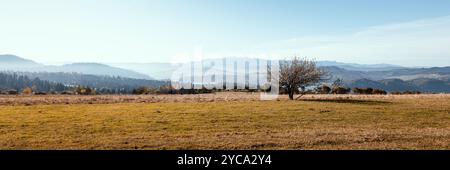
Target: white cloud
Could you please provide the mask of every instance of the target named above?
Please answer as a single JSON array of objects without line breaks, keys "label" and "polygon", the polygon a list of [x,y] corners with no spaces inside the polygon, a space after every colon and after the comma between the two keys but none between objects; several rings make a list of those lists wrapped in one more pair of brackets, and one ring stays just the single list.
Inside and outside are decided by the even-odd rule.
[{"label": "white cloud", "polygon": [[[365,29],[348,35],[330,36],[324,35],[318,36],[302,37],[286,40],[261,44],[247,50],[242,50],[233,55],[250,56],[255,55],[273,57],[299,55],[313,57],[320,60],[334,60],[346,62],[369,63],[386,63],[403,65],[408,66],[450,66],[450,16],[436,18],[424,19],[408,22],[392,24],[370,27]],[[225,54],[229,56],[233,54]]]}]

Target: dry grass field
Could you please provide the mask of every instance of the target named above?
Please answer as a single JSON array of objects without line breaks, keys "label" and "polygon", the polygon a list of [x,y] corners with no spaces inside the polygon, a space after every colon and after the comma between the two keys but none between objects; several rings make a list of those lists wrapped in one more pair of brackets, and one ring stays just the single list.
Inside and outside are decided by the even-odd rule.
[{"label": "dry grass field", "polygon": [[257,93],[220,93],[218,94],[186,95],[109,96],[0,96],[0,149],[446,149],[450,149],[450,95],[406,95],[396,96],[392,95],[378,96],[350,95],[311,95],[302,97],[300,101],[288,101],[285,95],[276,101],[260,101]]}]

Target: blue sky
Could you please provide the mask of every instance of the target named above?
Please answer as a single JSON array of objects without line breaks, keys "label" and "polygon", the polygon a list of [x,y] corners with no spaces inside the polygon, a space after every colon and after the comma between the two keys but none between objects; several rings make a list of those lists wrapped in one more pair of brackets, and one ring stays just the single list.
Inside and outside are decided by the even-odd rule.
[{"label": "blue sky", "polygon": [[235,56],[240,57],[283,58],[296,55],[312,57],[318,60],[331,60],[360,63],[387,63],[411,66],[446,66],[450,65],[450,1],[446,0],[375,0],[290,0],[199,0],[195,1],[185,0],[127,0],[42,0],[38,1],[26,0],[0,0],[0,53],[14,54],[45,63],[68,62],[160,62],[181,61],[196,55],[206,58]]}]

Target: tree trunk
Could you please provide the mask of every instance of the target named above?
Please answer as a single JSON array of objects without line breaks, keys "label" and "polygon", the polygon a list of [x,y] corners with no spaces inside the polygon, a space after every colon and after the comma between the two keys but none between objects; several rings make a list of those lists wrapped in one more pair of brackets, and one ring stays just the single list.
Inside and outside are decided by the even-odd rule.
[{"label": "tree trunk", "polygon": [[292,100],[294,99],[294,90],[290,90],[288,91],[289,95],[289,99]]}]

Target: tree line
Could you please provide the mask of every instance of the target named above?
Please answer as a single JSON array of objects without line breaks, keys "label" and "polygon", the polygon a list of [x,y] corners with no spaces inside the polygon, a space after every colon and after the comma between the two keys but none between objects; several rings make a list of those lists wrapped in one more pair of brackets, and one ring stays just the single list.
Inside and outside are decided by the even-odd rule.
[{"label": "tree line", "polygon": [[[76,73],[67,73],[59,72],[55,73],[51,72],[1,72],[2,76],[0,78],[0,89],[4,94],[15,91],[19,93],[23,92],[27,87],[31,88],[32,93],[45,94],[78,94],[82,95],[103,94],[133,94],[133,90],[134,90],[140,87],[148,87],[155,88],[169,84],[168,82],[164,81],[128,78],[116,76],[105,76],[91,75]],[[27,89],[25,92],[29,93],[31,89]]]},{"label": "tree line", "polygon": [[27,92],[31,90],[38,92],[53,92],[64,91],[68,89],[70,88],[61,83],[56,83],[45,80],[42,80],[38,78],[35,78],[31,79],[27,76],[16,74],[12,74],[0,73],[0,90],[4,93],[18,93],[26,89],[27,89]]}]

